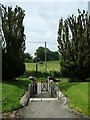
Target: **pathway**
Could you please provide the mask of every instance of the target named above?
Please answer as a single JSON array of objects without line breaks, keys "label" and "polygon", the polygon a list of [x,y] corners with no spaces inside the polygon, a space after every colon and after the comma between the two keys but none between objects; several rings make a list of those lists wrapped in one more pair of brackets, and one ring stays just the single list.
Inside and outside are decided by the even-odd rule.
[{"label": "pathway", "polygon": [[[64,104],[60,99],[58,101],[58,98],[51,98],[50,94],[49,94],[46,92],[45,91],[42,95],[40,94],[36,95],[35,98],[31,98],[29,101],[28,105],[20,110],[19,113],[23,118],[81,118],[81,116],[75,112],[70,109],[67,105],[68,104]],[[40,91],[40,88],[37,90]]]},{"label": "pathway", "polygon": [[21,116],[23,116],[25,118],[81,118],[81,116],[80,116],[74,112],[72,112],[72,110],[68,108],[68,106],[63,104],[60,100],[51,100],[53,101],[49,100],[51,101],[47,100],[46,101],[42,100],[44,101],[29,101],[29,102],[28,106],[27,106],[20,111]]}]

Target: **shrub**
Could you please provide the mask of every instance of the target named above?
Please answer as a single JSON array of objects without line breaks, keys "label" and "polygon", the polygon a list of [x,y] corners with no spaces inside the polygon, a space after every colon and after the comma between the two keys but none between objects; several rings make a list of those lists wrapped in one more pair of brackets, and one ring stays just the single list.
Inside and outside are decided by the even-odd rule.
[{"label": "shrub", "polygon": [[23,75],[25,77],[33,76],[36,77],[49,77],[47,76],[56,77],[61,77],[62,76],[60,72],[56,71],[45,72],[39,71],[38,72],[34,71],[25,71]]},{"label": "shrub", "polygon": [[2,74],[3,79],[9,79],[16,78],[22,75],[25,71],[25,64],[22,63],[16,60],[17,61],[14,60],[12,61],[11,61],[9,65],[6,67],[2,69],[2,72],[3,76]]}]

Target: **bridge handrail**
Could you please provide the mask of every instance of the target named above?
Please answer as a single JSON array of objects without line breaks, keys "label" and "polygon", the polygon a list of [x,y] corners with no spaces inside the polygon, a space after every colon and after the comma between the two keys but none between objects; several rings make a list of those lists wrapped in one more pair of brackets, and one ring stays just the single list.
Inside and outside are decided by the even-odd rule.
[{"label": "bridge handrail", "polygon": [[51,85],[51,92],[52,96],[58,97],[59,90],[58,86],[54,83],[52,84]]}]

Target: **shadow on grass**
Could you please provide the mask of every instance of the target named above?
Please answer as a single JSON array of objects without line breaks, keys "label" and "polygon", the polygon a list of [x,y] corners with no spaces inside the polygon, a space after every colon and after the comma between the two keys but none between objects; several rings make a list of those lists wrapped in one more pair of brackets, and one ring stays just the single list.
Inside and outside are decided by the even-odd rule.
[{"label": "shadow on grass", "polygon": [[25,80],[19,80],[15,79],[7,80],[3,80],[2,83],[9,84],[9,85],[13,85],[21,89],[26,88],[30,82],[30,81],[25,78]]}]

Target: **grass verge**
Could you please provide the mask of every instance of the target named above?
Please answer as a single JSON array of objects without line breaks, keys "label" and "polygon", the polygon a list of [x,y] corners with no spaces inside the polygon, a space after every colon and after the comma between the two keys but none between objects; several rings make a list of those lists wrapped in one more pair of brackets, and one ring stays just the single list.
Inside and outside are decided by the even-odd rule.
[{"label": "grass verge", "polygon": [[21,107],[19,102],[27,87],[27,85],[28,85],[30,81],[25,78],[26,79],[20,80],[22,79],[16,80],[12,80],[8,81],[8,79],[6,82],[6,80],[2,82],[2,112],[9,112],[17,109]]},{"label": "grass verge", "polygon": [[73,82],[63,81],[65,82],[60,82],[59,85],[60,90],[63,91],[64,94],[68,97],[69,101],[69,107],[73,108],[78,111],[82,113],[83,115],[90,116],[90,114],[88,108],[88,82]]},{"label": "grass verge", "polygon": [[0,81],[0,112],[2,112],[2,83]]}]

